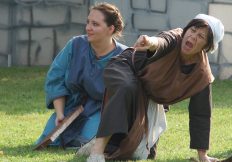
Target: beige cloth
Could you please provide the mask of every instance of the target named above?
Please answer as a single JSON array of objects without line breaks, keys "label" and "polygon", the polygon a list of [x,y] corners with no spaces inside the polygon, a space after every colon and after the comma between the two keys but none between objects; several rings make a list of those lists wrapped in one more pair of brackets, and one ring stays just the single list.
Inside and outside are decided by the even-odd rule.
[{"label": "beige cloth", "polygon": [[133,158],[138,159],[147,159],[148,156],[150,152],[149,151],[151,147],[155,144],[162,133],[166,130],[167,126],[166,117],[164,109],[162,105],[156,103],[151,100],[149,100],[148,111],[147,110],[148,122],[148,150],[146,147],[147,143],[147,139],[145,135],[144,136],[141,142],[136,150],[133,155]]}]

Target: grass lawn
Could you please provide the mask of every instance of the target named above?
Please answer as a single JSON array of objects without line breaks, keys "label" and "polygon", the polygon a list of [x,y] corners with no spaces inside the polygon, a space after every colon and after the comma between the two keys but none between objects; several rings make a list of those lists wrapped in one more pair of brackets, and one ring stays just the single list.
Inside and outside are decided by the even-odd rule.
[{"label": "grass lawn", "polygon": [[[35,67],[31,68],[23,67],[18,68],[0,68],[0,162],[7,162],[72,162],[76,161],[80,162],[85,161],[86,157],[76,157],[74,150],[53,149],[51,148],[40,151],[32,151],[34,142],[40,134],[46,122],[52,111],[45,108],[44,93],[44,81],[47,70],[47,67]],[[232,81],[222,81],[216,80],[213,85],[213,102],[212,125],[210,146],[209,155],[222,159],[232,154]],[[182,162],[187,161],[191,157],[196,157],[195,151],[189,149],[188,115],[187,106],[188,102],[186,101],[171,106],[171,110],[167,113],[168,129],[159,140],[158,149],[158,156],[156,161],[161,162]],[[149,160],[143,160],[142,162],[149,162]]]}]

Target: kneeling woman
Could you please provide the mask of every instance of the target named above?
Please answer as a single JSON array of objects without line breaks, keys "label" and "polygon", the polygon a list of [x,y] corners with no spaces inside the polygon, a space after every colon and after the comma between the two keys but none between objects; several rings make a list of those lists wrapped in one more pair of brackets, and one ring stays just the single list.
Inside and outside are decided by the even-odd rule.
[{"label": "kneeling woman", "polygon": [[216,50],[219,42],[223,39],[224,33],[224,27],[220,20],[208,15],[203,14],[199,14],[182,30],[180,28],[160,33],[157,37],[140,36],[134,46],[137,51],[144,51],[142,52],[136,52],[133,48],[129,48],[109,63],[104,72],[104,79],[107,91],[105,97],[105,102],[101,120],[94,146],[92,148],[88,161],[95,161],[99,156],[104,162],[103,153],[108,151],[106,146],[112,145],[118,142],[115,150],[111,152],[106,158],[113,159],[130,159],[140,142],[143,136],[147,131],[146,108],[149,99],[161,104],[173,104],[190,97],[189,109],[190,142],[190,148],[197,150],[200,161],[212,162],[216,159],[208,156],[206,152],[209,148],[210,125],[211,111],[211,84],[214,80],[208,60],[207,53]]},{"label": "kneeling woman", "polygon": [[75,147],[79,147],[93,138],[96,134],[100,119],[100,111],[105,87],[103,83],[103,70],[110,58],[122,52],[127,47],[115,40],[121,35],[124,26],[122,17],[117,7],[108,3],[99,3],[92,7],[88,16],[86,28],[86,35],[77,36],[72,38],[60,52],[56,57],[51,66],[48,72],[45,85],[46,95],[46,104],[49,109],[54,109],[55,111],[49,119],[41,136],[36,142],[39,143],[58,125],[62,122],[67,115],[75,110],[80,104],[84,107],[83,111],[80,115],[62,134],[57,140],[50,144],[54,146]]}]

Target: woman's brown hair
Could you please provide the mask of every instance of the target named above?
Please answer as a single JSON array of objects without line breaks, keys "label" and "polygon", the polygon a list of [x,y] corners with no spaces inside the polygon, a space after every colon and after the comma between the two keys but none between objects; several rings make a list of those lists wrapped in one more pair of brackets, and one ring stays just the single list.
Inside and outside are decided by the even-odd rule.
[{"label": "woman's brown hair", "polygon": [[113,37],[117,39],[117,38],[122,36],[122,32],[124,27],[123,19],[119,10],[115,5],[104,2],[100,3],[98,3],[91,7],[90,10],[95,9],[93,10],[98,10],[103,13],[103,14],[105,17],[105,21],[108,26],[109,26],[113,25],[114,27],[115,28],[113,33]]}]

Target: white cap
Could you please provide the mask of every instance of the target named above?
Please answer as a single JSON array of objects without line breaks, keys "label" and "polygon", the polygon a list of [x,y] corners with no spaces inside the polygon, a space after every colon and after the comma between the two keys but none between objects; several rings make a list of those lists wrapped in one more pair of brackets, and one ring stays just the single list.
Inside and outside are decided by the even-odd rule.
[{"label": "white cap", "polygon": [[212,16],[204,14],[199,14],[193,19],[201,19],[207,22],[211,29],[213,33],[213,37],[214,49],[210,52],[213,53],[216,49],[217,51],[218,45],[218,43],[223,39],[224,33],[224,26],[220,20]]}]

